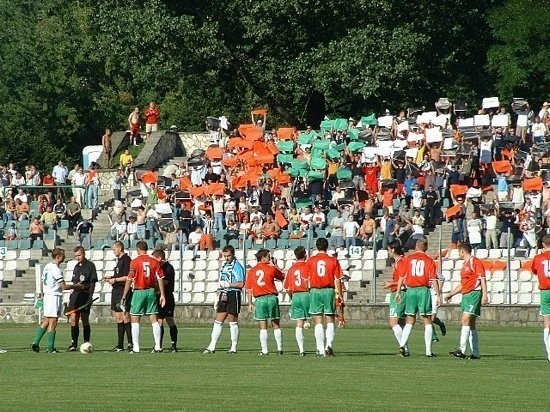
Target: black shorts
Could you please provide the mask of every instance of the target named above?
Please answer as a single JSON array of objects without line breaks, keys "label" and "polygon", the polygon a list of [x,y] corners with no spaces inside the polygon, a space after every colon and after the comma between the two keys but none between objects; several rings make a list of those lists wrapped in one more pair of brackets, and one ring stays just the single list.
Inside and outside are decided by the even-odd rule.
[{"label": "black shorts", "polygon": [[[82,292],[74,292],[70,295],[69,304],[67,310],[69,311],[77,308],[84,305],[90,300],[90,296],[88,293]],[[79,311],[81,312],[79,313],[89,313],[90,311],[90,307],[87,308]]]},{"label": "black shorts", "polygon": [[174,300],[173,294],[168,294],[165,298],[165,303],[164,307],[159,306],[158,318],[163,319],[174,316],[175,304],[175,298]]},{"label": "black shorts", "polygon": [[[111,295],[111,310],[117,312],[122,312],[120,305],[124,290],[124,287],[115,287],[117,288],[112,288]],[[132,291],[130,290],[126,298],[126,309],[128,313],[130,308],[129,306],[132,298]]]},{"label": "black shorts", "polygon": [[218,300],[217,309],[217,313],[227,313],[235,316],[239,314],[241,307],[241,290],[234,290],[232,291],[224,292],[220,292]]}]

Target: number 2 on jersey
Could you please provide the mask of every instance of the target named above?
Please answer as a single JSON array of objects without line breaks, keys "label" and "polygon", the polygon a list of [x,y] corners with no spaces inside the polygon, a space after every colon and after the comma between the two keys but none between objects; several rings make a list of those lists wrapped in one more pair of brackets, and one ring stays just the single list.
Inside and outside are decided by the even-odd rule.
[{"label": "number 2 on jersey", "polygon": [[265,286],[264,278],[265,274],[262,270],[258,270],[256,273],[257,278],[257,282],[256,280],[258,286]]},{"label": "number 2 on jersey", "polygon": [[422,260],[417,259],[413,259],[412,261],[411,259],[411,274],[416,277],[417,276],[424,276],[425,262]]}]

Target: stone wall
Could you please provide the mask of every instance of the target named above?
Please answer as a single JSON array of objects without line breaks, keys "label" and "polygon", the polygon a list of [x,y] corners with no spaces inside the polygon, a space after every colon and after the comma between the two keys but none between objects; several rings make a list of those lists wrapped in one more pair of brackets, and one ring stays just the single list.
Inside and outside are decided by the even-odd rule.
[{"label": "stone wall", "polygon": [[174,157],[183,155],[185,151],[182,141],[177,133],[168,131],[162,132],[152,133],[141,152],[134,161],[135,168],[149,170],[156,168],[163,164],[168,160]]},{"label": "stone wall", "polygon": [[[500,326],[518,326],[527,327],[540,326],[541,319],[539,315],[539,307],[532,305],[490,305],[482,308],[482,315],[478,323],[479,325]],[[358,305],[346,307],[346,320],[351,325],[383,325],[387,323],[388,305]],[[22,303],[18,305],[10,304],[0,304],[0,323],[38,323],[38,315],[32,304]],[[215,312],[212,305],[178,305],[175,312],[175,318],[183,323],[204,324],[210,324],[214,318]],[[112,316],[109,304],[97,304],[92,307],[90,319],[92,323],[113,323]],[[438,310],[438,317],[450,325],[458,325],[460,317],[460,305],[445,305]],[[256,324],[248,310],[244,306],[239,322],[247,324]],[[289,314],[289,306],[281,306],[281,313],[284,323],[290,323]],[[62,317],[59,322],[66,322],[66,318]]]},{"label": "stone wall", "polygon": [[186,156],[190,156],[194,150],[199,149],[206,150],[210,144],[209,133],[180,132],[179,135],[184,148],[185,148]]}]

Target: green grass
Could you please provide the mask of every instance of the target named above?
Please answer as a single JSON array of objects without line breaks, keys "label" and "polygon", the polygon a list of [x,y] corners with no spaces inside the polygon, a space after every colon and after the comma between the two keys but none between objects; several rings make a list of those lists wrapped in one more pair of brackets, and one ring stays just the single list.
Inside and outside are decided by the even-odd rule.
[{"label": "green grass", "polygon": [[[441,356],[434,359],[424,358],[422,326],[415,327],[410,344],[412,356],[404,359],[395,357],[396,345],[391,330],[379,327],[336,330],[335,358],[317,358],[311,354],[303,358],[297,357],[293,327],[284,327],[285,355],[262,357],[257,356],[259,344],[256,328],[241,328],[240,352],[234,356],[226,355],[230,331],[225,327],[217,354],[203,356],[200,351],[209,341],[210,327],[180,327],[180,353],[144,354],[137,355],[107,352],[115,345],[116,326],[92,326],[92,338],[96,351],[89,355],[65,352],[55,355],[32,353],[28,348],[36,328],[26,325],[1,325],[0,330],[0,344],[10,352],[0,355],[0,411],[37,410],[165,411],[180,410],[271,410],[278,411],[303,410],[375,410],[379,411],[478,410],[548,410],[548,376],[550,365],[545,360],[540,329],[513,328],[480,329],[480,342],[482,359],[478,361],[460,360],[449,357],[447,352],[455,348],[458,335],[458,327],[451,327],[446,337],[440,337],[433,350]],[[69,325],[61,324],[55,346],[66,350],[69,340]],[[152,345],[151,325],[143,324],[142,341],[143,350]],[[314,349],[313,331],[309,329],[306,333],[306,350]],[[274,351],[274,341],[270,331],[270,349]]]},{"label": "green grass", "polygon": [[113,167],[118,167],[120,166],[119,161],[120,156],[127,148],[135,161],[135,159],[136,159],[145,146],[145,145],[146,144],[142,143],[137,146],[131,145],[127,146],[118,151],[113,155],[111,163]]}]

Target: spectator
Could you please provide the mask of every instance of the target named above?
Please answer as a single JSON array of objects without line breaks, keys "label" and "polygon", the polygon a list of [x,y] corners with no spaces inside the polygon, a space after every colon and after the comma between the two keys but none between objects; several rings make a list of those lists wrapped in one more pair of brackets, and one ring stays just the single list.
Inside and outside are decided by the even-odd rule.
[{"label": "spectator", "polygon": [[482,238],[481,234],[482,228],[482,222],[478,217],[477,213],[473,212],[471,218],[467,221],[467,225],[468,239],[470,244],[475,251],[481,246]]},{"label": "spectator", "polygon": [[136,221],[136,216],[132,215],[130,215],[128,219],[128,221],[126,225],[126,229],[125,240],[127,240],[129,246],[131,247],[132,242],[135,241],[140,240],[142,239],[138,239],[138,225]]},{"label": "spectator", "polygon": [[56,187],[57,185],[58,187],[58,195],[63,196],[64,196],[64,190],[61,186],[67,185],[66,184],[66,180],[68,176],[68,171],[62,161],[59,161],[57,165],[53,168],[52,175],[54,179]]},{"label": "spectator", "polygon": [[317,207],[316,208],[315,206],[314,211],[312,218],[312,223],[315,229],[324,229],[326,226],[326,217],[324,213]]},{"label": "spectator", "polygon": [[72,185],[72,189],[75,201],[79,204],[81,208],[85,206],[85,194],[86,188],[85,190],[86,177],[83,172],[82,168],[79,165],[78,168],[73,175],[72,182],[71,180]]},{"label": "spectator", "polygon": [[48,205],[45,212],[41,215],[40,221],[43,225],[44,230],[46,231],[50,229],[50,228],[55,229],[56,229],[57,217],[56,213],[52,210],[52,207]]},{"label": "spectator", "polygon": [[77,237],[79,246],[85,247],[84,244],[86,244],[88,249],[91,249],[92,245],[92,241],[93,225],[90,221],[82,219],[78,224],[76,228]]},{"label": "spectator", "polygon": [[280,234],[280,229],[279,225],[275,222],[271,216],[272,215],[267,215],[266,217],[266,221],[262,226],[261,232],[262,234],[262,239],[264,240],[271,239],[275,240],[279,238]]},{"label": "spectator", "polygon": [[21,199],[17,199],[15,202],[16,216],[17,220],[20,221],[25,220],[29,220],[30,209],[29,204],[21,201]]},{"label": "spectator", "polygon": [[188,239],[188,244],[187,246],[190,250],[192,247],[193,251],[193,260],[196,260],[198,253],[203,233],[200,225],[196,225],[195,230],[189,234]]},{"label": "spectator", "polygon": [[302,207],[302,212],[300,215],[300,231],[304,233],[308,231],[313,220],[313,215],[309,207],[304,207],[303,209]]},{"label": "spectator", "polygon": [[411,221],[413,226],[417,226],[421,228],[424,228],[425,224],[425,220],[423,216],[420,214],[420,210],[418,209],[414,209],[414,213],[412,218]]},{"label": "spectator", "polygon": [[33,244],[37,240],[43,240],[44,233],[44,229],[41,222],[38,218],[33,218],[29,226],[29,240],[32,248]]},{"label": "spectator", "polygon": [[514,244],[514,225],[516,218],[512,210],[506,209],[500,213],[500,219],[502,226],[500,241],[500,248],[507,248],[509,243],[512,247]]},{"label": "spectator", "polygon": [[343,232],[345,221],[342,217],[342,214],[340,210],[337,210],[336,215],[331,221],[329,226],[331,230],[330,243],[330,247],[335,249],[344,247],[344,241]]},{"label": "spectator", "polygon": [[146,141],[150,138],[152,132],[156,132],[158,129],[158,120],[160,117],[160,113],[154,102],[150,102],[149,107],[145,110],[144,114],[146,123]]},{"label": "spectator", "polygon": [[424,195],[418,183],[415,183],[411,192],[411,205],[413,209],[422,209],[424,200]]},{"label": "spectator", "polygon": [[393,241],[397,238],[397,234],[399,230],[399,226],[396,220],[392,214],[387,213],[386,215],[384,233],[383,240],[382,249],[387,249],[387,245]]},{"label": "spectator", "polygon": [[341,189],[339,186],[335,186],[335,191],[332,196],[331,200],[331,204],[334,208],[339,209],[340,205],[340,201],[345,198],[345,193]]},{"label": "spectator", "polygon": [[500,202],[504,202],[508,200],[508,191],[509,189],[508,184],[506,178],[504,174],[498,174],[497,179],[497,183],[498,201]]},{"label": "spectator", "polygon": [[125,177],[121,168],[118,168],[114,177],[113,186],[113,197],[115,201],[121,201],[122,199],[122,187],[124,183],[125,179]]},{"label": "spectator", "polygon": [[436,211],[439,206],[440,197],[437,191],[435,190],[433,185],[429,185],[427,190],[424,194],[424,202],[425,206],[424,213],[424,217],[427,228],[431,229],[435,228],[436,222]]},{"label": "spectator", "polygon": [[349,215],[347,220],[344,224],[343,230],[345,238],[345,247],[349,254],[349,248],[356,245],[356,239],[360,228],[357,222],[353,219],[353,215]]},{"label": "spectator", "polygon": [[126,176],[128,176],[132,167],[133,167],[133,157],[130,153],[129,149],[125,149],[123,153],[120,155],[119,160],[119,166],[123,171]]},{"label": "spectator", "polygon": [[[239,231],[239,228],[234,220],[230,220],[228,224],[225,235],[226,245],[229,245],[230,241],[233,240],[239,240],[239,249],[241,246],[241,239]],[[246,236],[246,231],[245,234]]]},{"label": "spectator", "polygon": [[58,221],[66,218],[67,210],[67,206],[63,201],[62,197],[58,197],[56,202],[53,207],[53,211],[56,215]]},{"label": "spectator", "polygon": [[410,207],[411,205],[412,193],[415,187],[418,183],[416,177],[413,177],[412,174],[408,173],[405,179],[403,184],[405,195],[405,200],[406,204]]},{"label": "spectator", "polygon": [[139,134],[140,120],[139,107],[135,107],[133,111],[130,114],[128,118],[128,122],[130,131],[130,144],[136,146],[138,145],[137,140],[137,138]]},{"label": "spectator", "polygon": [[492,209],[487,211],[484,217],[485,221],[485,230],[486,228],[485,237],[485,245],[486,249],[496,249],[500,246],[497,241],[497,219],[495,214]]},{"label": "spectator", "polygon": [[[222,196],[215,195],[212,201],[213,209],[214,225],[214,229],[215,233],[216,233],[224,228],[224,200]],[[232,220],[234,223],[235,221],[233,218]]]},{"label": "spectator", "polygon": [[107,128],[102,136],[101,141],[102,139],[103,153],[103,167],[106,168],[110,168],[111,166],[112,152],[112,144],[111,140],[112,138],[112,134],[111,130]]}]

